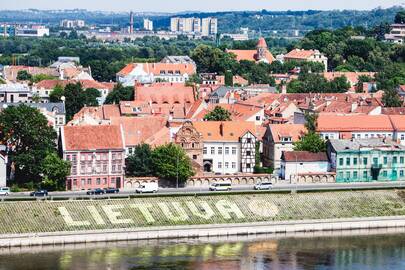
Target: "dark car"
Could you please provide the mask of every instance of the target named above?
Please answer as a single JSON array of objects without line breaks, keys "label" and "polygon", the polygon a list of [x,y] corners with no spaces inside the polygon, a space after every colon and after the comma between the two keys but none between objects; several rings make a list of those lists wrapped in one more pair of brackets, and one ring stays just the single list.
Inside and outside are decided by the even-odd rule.
[{"label": "dark car", "polygon": [[105,188],[104,190],[106,194],[115,193],[119,193],[119,189],[117,188]]},{"label": "dark car", "polygon": [[32,192],[31,191],[30,196],[37,197],[43,197],[48,196],[48,191],[46,190],[39,190],[37,191]]},{"label": "dark car", "polygon": [[91,190],[87,191],[87,195],[100,195],[105,193],[105,191],[104,190],[100,188],[98,188]]}]

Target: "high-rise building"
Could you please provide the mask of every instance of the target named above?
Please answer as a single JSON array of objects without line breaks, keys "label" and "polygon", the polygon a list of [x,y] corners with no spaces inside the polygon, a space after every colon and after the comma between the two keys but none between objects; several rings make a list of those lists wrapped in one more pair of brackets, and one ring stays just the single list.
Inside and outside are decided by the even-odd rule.
[{"label": "high-rise building", "polygon": [[203,36],[207,36],[216,35],[217,33],[217,18],[209,17],[208,18],[204,18],[202,19],[202,23],[201,32]]},{"label": "high-rise building", "polygon": [[214,35],[217,33],[217,19],[215,18],[210,18],[212,17],[202,19],[193,17],[188,18],[174,17],[172,18],[171,19],[171,31],[173,32],[190,33],[202,33],[203,36],[207,36]]},{"label": "high-rise building", "polygon": [[133,34],[134,32],[134,16],[132,10],[130,13],[130,31],[129,29],[130,34]]},{"label": "high-rise building", "polygon": [[60,27],[67,28],[80,28],[85,27],[85,21],[83,20],[64,20],[60,21]]},{"label": "high-rise building", "polygon": [[149,31],[153,31],[153,21],[148,19],[144,19],[144,29]]}]

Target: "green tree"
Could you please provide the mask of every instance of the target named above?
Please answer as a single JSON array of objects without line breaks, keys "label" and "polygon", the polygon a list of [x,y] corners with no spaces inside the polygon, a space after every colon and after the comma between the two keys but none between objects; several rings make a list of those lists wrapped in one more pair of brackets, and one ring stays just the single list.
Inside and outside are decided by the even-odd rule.
[{"label": "green tree", "polygon": [[55,147],[56,133],[53,128],[49,126],[46,118],[36,109],[23,104],[16,106],[11,106],[3,110],[0,114],[0,141],[7,146],[10,161],[14,164],[15,170],[15,179],[18,184],[27,184],[28,182],[39,183],[41,179],[42,167],[42,162],[50,152],[55,151]]},{"label": "green tree", "polygon": [[82,107],[84,107],[85,103],[85,99],[84,97],[82,85],[78,82],[79,83],[73,84],[71,83],[67,84],[64,90],[65,101],[66,117],[67,121],[70,121],[74,115],[75,114],[80,111]]},{"label": "green tree", "polygon": [[204,116],[204,120],[209,121],[230,121],[231,119],[231,115],[229,111],[219,106],[216,106],[212,111],[208,113]]},{"label": "green tree", "polygon": [[61,97],[64,96],[64,89],[61,85],[57,84],[52,91],[49,96],[50,100],[50,102],[61,102]]},{"label": "green tree", "polygon": [[394,23],[401,24],[405,24],[405,10],[403,10],[399,11],[396,15],[394,20],[396,22]]},{"label": "green tree", "polygon": [[306,112],[305,115],[305,126],[308,132],[316,132],[317,128],[317,121],[318,115],[315,113],[310,113]]},{"label": "green tree", "polygon": [[125,87],[121,84],[119,82],[109,94],[108,94],[104,103],[107,104],[119,104],[120,101],[129,101],[134,100],[134,88],[132,87]]},{"label": "green tree", "polygon": [[402,106],[402,102],[400,97],[398,93],[395,89],[391,88],[389,88],[385,90],[382,98],[382,101],[385,107],[400,107]]},{"label": "green tree", "polygon": [[70,162],[66,161],[62,159],[54,152],[48,154],[42,162],[41,167],[42,165],[42,171],[43,179],[41,183],[41,188],[44,188],[48,190],[65,190],[66,177],[70,174],[70,169],[71,165]]},{"label": "green tree", "polygon": [[25,70],[22,70],[18,71],[16,79],[20,81],[27,81],[32,79],[32,75]]},{"label": "green tree", "polygon": [[172,143],[155,148],[152,152],[152,158],[155,176],[168,180],[173,185],[181,184],[185,183],[188,178],[194,175],[190,159],[181,147]]},{"label": "green tree", "polygon": [[97,98],[101,97],[100,91],[94,88],[88,88],[84,91],[83,96],[84,94],[84,101],[85,105],[90,106],[99,106]]},{"label": "green tree", "polygon": [[324,140],[320,137],[320,135],[314,132],[309,132],[300,139],[302,140],[297,141],[294,145],[294,151],[307,151],[315,153],[320,152],[325,152],[326,150],[326,144]]},{"label": "green tree", "polygon": [[232,88],[233,84],[233,76],[232,71],[228,70],[225,73],[225,85],[227,86],[231,86]]},{"label": "green tree", "polygon": [[153,175],[152,151],[148,144],[143,143],[136,146],[134,150],[133,154],[129,155],[126,161],[126,175],[140,177]]}]

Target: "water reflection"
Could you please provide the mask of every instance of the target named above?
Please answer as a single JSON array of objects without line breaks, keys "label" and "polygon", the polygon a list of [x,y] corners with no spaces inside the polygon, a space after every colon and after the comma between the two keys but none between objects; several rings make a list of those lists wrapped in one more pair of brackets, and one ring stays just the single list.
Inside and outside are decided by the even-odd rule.
[{"label": "water reflection", "polygon": [[104,243],[93,245],[81,245],[61,247],[47,247],[16,249],[6,249],[0,250],[0,270],[7,269],[98,269],[187,269],[194,270],[231,269],[274,269],[278,270],[291,269],[398,269],[405,269],[405,232],[400,231],[394,234],[374,235],[364,235],[354,232],[350,235],[340,236],[331,235],[305,238],[309,235],[296,235],[292,237],[269,236],[255,239],[245,238],[236,240],[232,238],[189,240],[151,241],[144,241],[121,243]]}]

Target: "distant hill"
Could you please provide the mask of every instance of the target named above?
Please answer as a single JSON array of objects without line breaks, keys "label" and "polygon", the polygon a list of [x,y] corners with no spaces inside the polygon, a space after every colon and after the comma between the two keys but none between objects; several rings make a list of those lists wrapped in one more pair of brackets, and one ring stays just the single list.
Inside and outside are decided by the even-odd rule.
[{"label": "distant hill", "polygon": [[[337,10],[325,11],[314,10],[300,11],[240,11],[226,12],[204,13],[188,13],[184,12],[176,14],[148,12],[150,13],[135,13],[135,27],[140,27],[142,18],[147,17],[152,19],[156,28],[168,28],[170,24],[170,17],[177,15],[191,17],[204,17],[213,16],[218,18],[219,32],[237,32],[240,27],[248,27],[249,29],[263,32],[281,30],[300,30],[305,31],[322,28],[327,28],[334,29],[346,26],[361,26],[368,27],[376,25],[382,22],[392,22],[396,13],[403,8],[397,6],[385,9],[375,9],[368,11],[345,10],[341,11]],[[83,9],[67,10],[42,10],[30,9],[28,10],[0,10],[0,22],[20,23],[33,22],[49,24],[55,24],[64,19],[84,19],[87,23],[96,24],[115,24],[121,26],[126,26],[129,22],[129,13],[119,12],[88,11]]]}]

